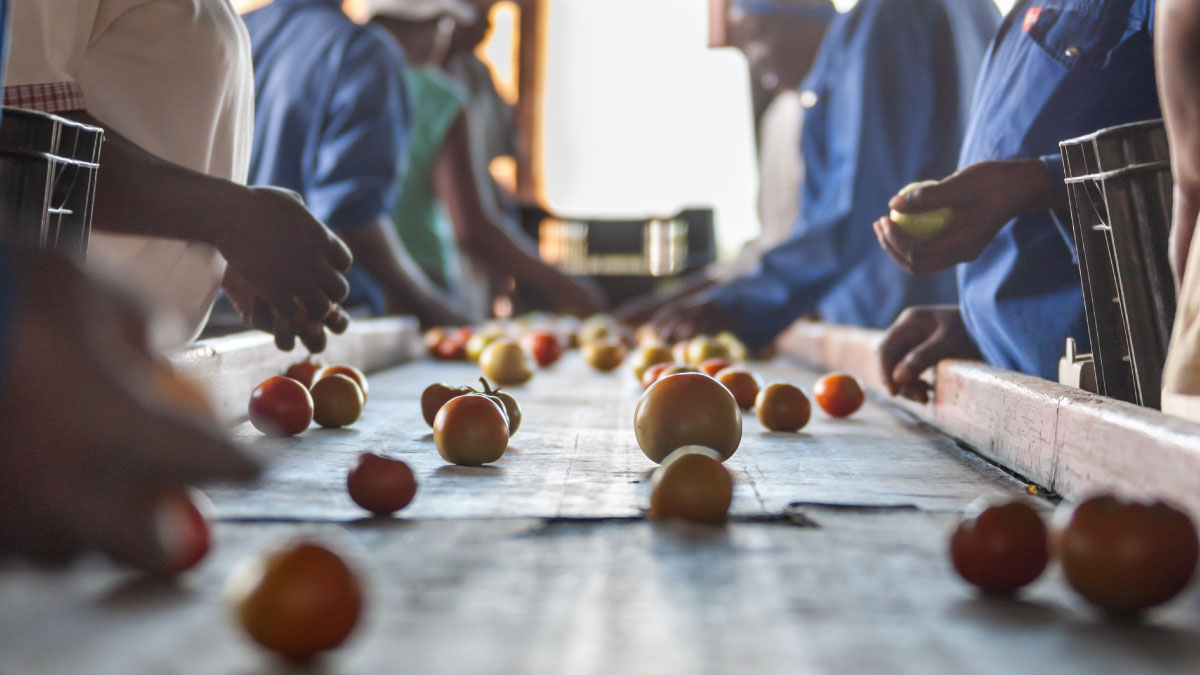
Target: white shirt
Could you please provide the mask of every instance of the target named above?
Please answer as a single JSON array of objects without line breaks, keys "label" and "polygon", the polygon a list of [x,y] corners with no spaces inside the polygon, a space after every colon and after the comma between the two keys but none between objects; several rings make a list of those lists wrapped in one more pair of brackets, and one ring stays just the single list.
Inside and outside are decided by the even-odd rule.
[{"label": "white shirt", "polygon": [[723,282],[754,270],[765,252],[788,239],[800,210],[800,193],[804,177],[804,164],[800,146],[804,107],[801,101],[801,94],[795,90],[785,90],[776,95],[763,113],[760,131],[758,204],[762,230],[758,237],[747,243],[737,258],[718,268],[715,277]]},{"label": "white shirt", "polygon": [[[144,150],[185,168],[242,183],[246,181],[252,141],[254,96],[250,44],[244,25],[227,0],[14,0],[7,86],[74,82],[82,91],[86,111]],[[178,321],[156,321],[155,341],[161,348],[192,340],[203,326],[220,285],[225,263],[216,249],[203,243],[93,232],[89,244],[88,265],[138,291],[160,318],[178,317]],[[102,150],[100,182],[104,176]]]}]

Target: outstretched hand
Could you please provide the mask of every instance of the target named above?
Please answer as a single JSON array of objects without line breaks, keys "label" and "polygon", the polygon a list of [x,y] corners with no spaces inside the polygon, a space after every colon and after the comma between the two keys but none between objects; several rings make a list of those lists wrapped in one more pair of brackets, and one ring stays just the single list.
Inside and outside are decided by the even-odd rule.
[{"label": "outstretched hand", "polygon": [[880,349],[881,366],[885,383],[891,395],[900,395],[925,404],[929,399],[929,385],[921,379],[921,374],[945,358],[978,358],[979,354],[967,332],[958,307],[948,304],[944,306],[914,307],[906,309],[889,328]]}]

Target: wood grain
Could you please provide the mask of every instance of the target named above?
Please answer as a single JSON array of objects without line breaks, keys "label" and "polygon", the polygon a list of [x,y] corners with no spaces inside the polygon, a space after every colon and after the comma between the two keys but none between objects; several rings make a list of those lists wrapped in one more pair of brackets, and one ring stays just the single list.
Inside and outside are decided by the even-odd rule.
[{"label": "wood grain", "polygon": [[858,373],[879,399],[895,404],[990,459],[1042,486],[1075,500],[1099,491],[1114,491],[1144,498],[1153,497],[1175,502],[1200,520],[1200,423],[976,362],[944,361],[937,368],[933,404],[925,406],[886,397],[879,371],[877,350],[882,334],[878,331],[805,323],[795,325],[778,343],[785,354],[822,368]]}]

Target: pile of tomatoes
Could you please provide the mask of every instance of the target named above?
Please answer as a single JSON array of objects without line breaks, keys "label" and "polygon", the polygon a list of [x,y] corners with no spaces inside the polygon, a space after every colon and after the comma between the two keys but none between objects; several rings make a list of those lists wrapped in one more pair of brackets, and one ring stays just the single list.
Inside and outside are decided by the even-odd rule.
[{"label": "pile of tomatoes", "polygon": [[951,533],[949,548],[952,564],[962,578],[989,594],[1011,594],[1038,578],[1054,557],[1059,561],[1069,586],[1089,603],[1112,615],[1131,616],[1172,599],[1188,584],[1196,569],[1200,543],[1194,524],[1187,514],[1163,502],[1129,502],[1113,495],[1097,495],[1071,507],[1060,507],[1054,518],[1054,526],[1048,529],[1039,512],[1025,500],[998,502],[979,501],[968,508]]},{"label": "pile of tomatoes", "polygon": [[249,418],[253,426],[263,433],[272,436],[290,436],[304,432],[314,421],[324,428],[338,428],[351,425],[359,419],[366,403],[369,387],[365,375],[355,367],[342,365],[326,366],[311,359],[291,365],[283,376],[273,376],[259,384],[252,392],[249,404]]}]

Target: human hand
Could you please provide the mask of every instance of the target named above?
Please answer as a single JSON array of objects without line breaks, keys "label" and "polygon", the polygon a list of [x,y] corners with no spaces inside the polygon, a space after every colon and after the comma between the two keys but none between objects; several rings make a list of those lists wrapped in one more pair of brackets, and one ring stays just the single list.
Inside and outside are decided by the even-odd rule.
[{"label": "human hand", "polygon": [[920,378],[926,370],[945,358],[978,358],[979,354],[967,332],[958,307],[953,305],[914,307],[905,310],[890,327],[880,348],[880,355],[884,381],[891,395],[901,395],[921,403],[928,403],[930,386]]},{"label": "human hand", "polygon": [[291,320],[302,307],[310,322],[321,323],[349,293],[349,286],[343,274],[350,268],[353,258],[345,244],[306,209],[295,193],[274,188],[246,188],[242,199],[229,209],[235,218],[213,242],[225,258],[233,275],[243,283],[239,300],[244,303],[249,301],[247,289],[267,304],[276,316]]},{"label": "human hand", "polygon": [[660,337],[669,343],[687,339],[700,335],[715,335],[723,331],[730,330],[730,322],[724,311],[711,301],[701,298],[689,298],[665,306],[656,313],[650,324]]},{"label": "human hand", "polygon": [[902,213],[919,213],[947,207],[953,210],[950,223],[938,233],[922,238],[912,237],[886,216],[874,222],[874,230],[880,244],[901,267],[913,274],[930,274],[977,258],[1005,224],[1020,214],[1053,207],[1057,198],[1050,175],[1039,160],[984,161],[967,167],[935,184],[893,197],[888,206]]},{"label": "human hand", "polygon": [[282,317],[275,312],[267,301],[260,296],[241,276],[229,268],[226,273],[222,287],[247,327],[272,333],[277,347],[284,351],[292,351],[298,336],[306,349],[315,354],[323,351],[327,345],[326,329],[336,334],[344,333],[349,324],[349,316],[340,306],[334,305],[323,321],[308,320],[307,312],[302,308],[290,317]]},{"label": "human hand", "polygon": [[143,313],[127,299],[91,281],[71,264],[50,254],[23,250],[10,266],[18,281],[19,309],[10,324],[9,366],[0,382],[0,439],[0,551],[47,561],[63,561],[84,550],[98,550],[118,561],[154,573],[171,574],[180,557],[195,543],[184,540],[187,526],[180,523],[177,503],[163,497],[194,484],[218,480],[241,480],[255,477],[259,466],[221,433],[203,397],[149,350]]}]

